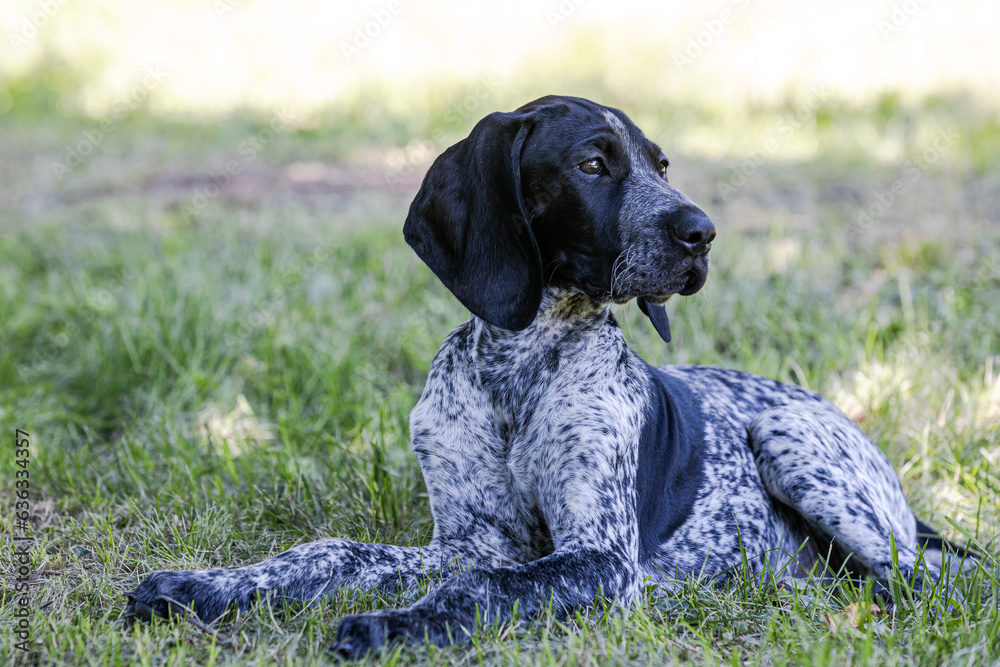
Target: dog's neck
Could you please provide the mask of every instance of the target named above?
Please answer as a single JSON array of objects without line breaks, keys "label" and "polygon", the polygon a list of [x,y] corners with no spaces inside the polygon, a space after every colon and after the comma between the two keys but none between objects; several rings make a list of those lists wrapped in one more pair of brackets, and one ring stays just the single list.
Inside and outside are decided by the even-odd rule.
[{"label": "dog's neck", "polygon": [[610,304],[599,302],[579,290],[570,288],[549,286],[544,289],[541,304],[535,321],[546,321],[551,320],[560,322],[570,326],[605,320],[610,311]]},{"label": "dog's neck", "polygon": [[526,328],[519,331],[506,330],[473,316],[471,354],[478,384],[490,395],[498,416],[512,424],[528,418],[522,412],[533,405],[538,395],[554,376],[561,363],[577,356],[577,352],[591,346],[611,322],[617,330],[617,323],[611,314],[609,305],[600,303],[579,291],[546,287],[536,319]]},{"label": "dog's neck", "polygon": [[555,343],[573,330],[579,335],[584,335],[590,331],[595,332],[611,317],[609,304],[599,302],[580,291],[575,289],[549,286],[544,289],[540,306],[533,323],[522,331],[512,331],[500,328],[474,317],[480,332],[478,337],[481,344],[522,342],[545,346],[547,341]]}]

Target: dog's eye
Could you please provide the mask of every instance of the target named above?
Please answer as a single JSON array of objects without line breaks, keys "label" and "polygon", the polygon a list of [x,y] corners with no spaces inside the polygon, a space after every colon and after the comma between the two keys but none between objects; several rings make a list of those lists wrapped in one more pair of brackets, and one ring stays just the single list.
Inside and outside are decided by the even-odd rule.
[{"label": "dog's eye", "polygon": [[660,176],[665,180],[667,176],[667,168],[669,165],[668,161],[664,159],[660,161],[658,168]]},{"label": "dog's eye", "polygon": [[603,162],[598,158],[593,158],[578,165],[578,169],[587,174],[594,175],[599,175],[604,169]]}]

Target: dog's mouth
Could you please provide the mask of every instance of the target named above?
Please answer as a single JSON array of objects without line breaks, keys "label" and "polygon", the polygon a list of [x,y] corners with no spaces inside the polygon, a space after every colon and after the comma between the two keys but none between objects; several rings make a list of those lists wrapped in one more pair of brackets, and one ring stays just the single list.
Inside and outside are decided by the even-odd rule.
[{"label": "dog's mouth", "polygon": [[655,305],[664,305],[673,295],[690,296],[701,290],[707,280],[707,270],[702,270],[698,268],[692,268],[658,289],[636,295],[643,298],[648,302]]},{"label": "dog's mouth", "polygon": [[619,291],[611,292],[608,288],[586,280],[581,286],[583,292],[598,302],[610,301],[619,304],[624,304],[636,298],[643,298],[649,303],[655,305],[664,305],[673,295],[690,296],[701,290],[707,279],[707,272],[693,269],[683,273],[675,279],[651,289]]},{"label": "dog's mouth", "polygon": [[677,292],[683,296],[689,296],[694,294],[701,290],[706,283],[708,274],[707,267],[703,270],[697,269],[693,269],[685,274],[686,277],[684,287]]},{"label": "dog's mouth", "polygon": [[708,272],[708,264],[707,255],[696,258],[686,258],[670,272],[645,269],[649,275],[638,281],[623,281],[612,279],[612,285],[583,276],[573,281],[575,287],[595,301],[602,303],[624,304],[636,298],[642,298],[652,305],[663,305],[674,295],[688,296],[697,293],[706,283]]},{"label": "dog's mouth", "polygon": [[665,305],[676,292],[668,292],[663,294],[645,296],[641,296],[636,298],[644,298],[649,303],[655,305]]}]

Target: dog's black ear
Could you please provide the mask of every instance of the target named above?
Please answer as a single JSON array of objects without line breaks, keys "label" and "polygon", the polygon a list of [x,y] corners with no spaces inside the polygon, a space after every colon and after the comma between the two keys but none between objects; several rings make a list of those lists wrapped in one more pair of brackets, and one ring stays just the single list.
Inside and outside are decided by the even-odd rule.
[{"label": "dog's black ear", "polygon": [[666,343],[671,342],[671,336],[669,322],[664,305],[657,305],[649,303],[644,297],[638,297],[637,302],[641,311],[649,318],[657,332]]},{"label": "dog's black ear", "polygon": [[410,208],[403,232],[408,243],[446,286],[472,313],[490,323],[509,330],[522,330],[532,322],[540,305],[543,281],[539,251],[526,215],[520,177],[520,157],[525,142],[532,129],[531,114],[522,112],[504,113],[497,112],[486,117],[477,124],[468,138],[449,148],[435,160]]}]

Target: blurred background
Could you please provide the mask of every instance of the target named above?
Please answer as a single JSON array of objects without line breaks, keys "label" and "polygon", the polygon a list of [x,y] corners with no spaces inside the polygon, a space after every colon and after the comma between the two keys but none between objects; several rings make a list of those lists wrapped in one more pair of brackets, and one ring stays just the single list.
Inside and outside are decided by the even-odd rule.
[{"label": "blurred background", "polygon": [[698,296],[670,303],[675,342],[665,348],[633,306],[617,309],[631,344],[653,363],[710,363],[736,367],[821,390],[864,427],[890,456],[919,515],[958,540],[968,533],[991,545],[1000,522],[1000,156],[1000,3],[974,0],[619,2],[584,0],[298,2],[270,0],[85,1],[17,0],[0,5],[0,422],[39,433],[39,519],[54,538],[41,566],[72,571],[83,557],[56,545],[85,545],[86,553],[115,553],[76,579],[67,576],[45,589],[56,605],[84,616],[114,608],[139,571],[248,561],[320,534],[420,542],[428,533],[426,497],[408,445],[407,418],[438,344],[468,315],[407,248],[400,233],[406,209],[431,161],[485,116],[551,93],[584,96],[622,109],[671,156],[671,181],[706,210],[719,228],[709,283]]},{"label": "blurred background", "polygon": [[[0,117],[6,123],[48,121],[49,150],[36,150],[30,164],[6,162],[5,195],[20,194],[22,210],[45,205],[46,195],[110,177],[130,142],[123,136],[141,119],[173,128],[233,128],[246,121],[275,126],[249,150],[234,137],[239,170],[250,172],[301,162],[284,178],[321,189],[336,180],[329,163],[351,164],[348,187],[370,178],[413,186],[430,160],[490,110],[509,110],[545,93],[588,95],[624,109],[669,150],[737,169],[719,187],[745,182],[749,174],[737,174],[741,158],[751,157],[742,172],[779,161],[812,159],[823,151],[881,166],[920,152],[948,127],[962,128],[939,152],[981,171],[996,153],[995,123],[1000,85],[1000,49],[993,43],[1000,7],[991,2],[844,2],[829,8],[783,0],[733,0],[697,4],[674,2],[608,4],[575,0],[489,4],[450,2],[281,3],[262,0],[207,0],[171,2],[19,0],[0,7]],[[164,145],[155,161],[131,161],[126,170],[194,177],[182,153]],[[288,152],[289,142],[313,134],[313,146]],[[200,175],[229,162],[220,154]],[[31,192],[11,193],[10,187],[27,181]],[[145,188],[166,189],[156,174]]]},{"label": "blurred background", "polygon": [[268,2],[264,0],[218,0],[133,3],[111,0],[77,3],[38,0],[6,2],[0,17],[4,34],[2,60],[6,76],[24,77],[44,64],[63,67],[61,79],[50,82],[58,96],[58,111],[100,117],[152,67],[165,75],[149,96],[148,108],[160,114],[220,115],[244,108],[269,110],[286,107],[305,114],[348,103],[364,90],[381,89],[380,101],[419,117],[426,112],[419,96],[442,86],[493,81],[522,95],[579,84],[579,80],[604,83],[617,98],[695,100],[715,106],[775,103],[819,85],[840,100],[862,103],[888,90],[913,98],[944,92],[968,92],[994,101],[1000,84],[1000,56],[994,38],[1000,10],[994,3],[966,0],[946,4],[923,0],[880,2],[845,1],[832,8],[783,0],[737,0],[697,3],[667,2],[603,3],[574,0],[543,2],[515,1],[499,5],[442,0],[431,2]]}]

